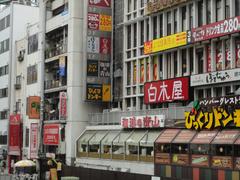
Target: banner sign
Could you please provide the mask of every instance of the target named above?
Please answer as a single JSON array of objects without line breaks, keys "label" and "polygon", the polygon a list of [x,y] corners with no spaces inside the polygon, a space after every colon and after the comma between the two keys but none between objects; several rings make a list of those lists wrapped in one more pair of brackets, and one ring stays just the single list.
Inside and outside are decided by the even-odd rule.
[{"label": "banner sign", "polygon": [[99,18],[99,14],[95,13],[88,13],[88,28],[92,30],[99,30],[99,20],[100,22]]},{"label": "banner sign", "polygon": [[99,53],[100,51],[100,46],[99,48],[100,44],[100,39],[99,37],[89,36],[87,38],[87,52],[90,53]]},{"label": "banner sign", "polygon": [[195,86],[210,85],[220,83],[230,82],[234,81],[238,81],[240,77],[240,68],[236,68],[236,69],[227,70],[223,71],[218,71],[209,73],[193,75],[191,77],[191,81],[190,86]]},{"label": "banner sign", "polygon": [[67,92],[60,92],[59,97],[59,109],[60,107],[59,112],[59,119],[62,120],[66,120],[67,116]]},{"label": "banner sign", "polygon": [[65,68],[66,70],[66,65],[65,56],[61,57],[59,59],[59,75],[60,77],[64,77],[66,75]]},{"label": "banner sign", "polygon": [[10,115],[9,124],[9,149],[8,153],[9,155],[13,155],[20,156],[21,136],[22,138],[21,131],[21,121],[20,114],[15,114],[17,115]]},{"label": "banner sign", "polygon": [[59,129],[60,125],[58,124],[45,124],[44,127],[43,137],[43,141],[44,145],[59,145]]},{"label": "banner sign", "polygon": [[109,7],[111,7],[111,0],[89,0],[89,5],[92,6]]},{"label": "banner sign", "polygon": [[31,123],[30,132],[30,159],[36,159],[38,156],[38,123]]},{"label": "banner sign", "polygon": [[112,31],[112,17],[108,15],[101,14],[95,13],[88,13],[88,29],[93,30],[107,31],[110,32]]},{"label": "banner sign", "polygon": [[100,72],[99,71],[100,77],[110,77],[110,62],[106,62],[103,61],[99,62],[99,66]]},{"label": "banner sign", "polygon": [[92,101],[101,101],[102,99],[102,84],[87,84],[87,100]]},{"label": "banner sign", "polygon": [[98,61],[92,60],[87,60],[87,76],[96,76],[97,78],[98,74]]},{"label": "banner sign", "polygon": [[192,155],[191,164],[192,166],[203,167],[209,167],[209,156],[207,155],[193,155],[195,154]]},{"label": "banner sign", "polygon": [[28,113],[29,119],[40,119],[40,102],[41,98],[38,96],[32,96],[28,97]]},{"label": "banner sign", "polygon": [[150,41],[144,43],[144,55],[149,54],[174,48],[181,46],[187,45],[187,44],[189,40],[188,36],[188,32],[181,32],[176,34],[175,34]]},{"label": "banner sign", "polygon": [[103,84],[102,89],[103,94],[102,99],[103,102],[110,102],[111,100],[111,85],[109,85]]},{"label": "banner sign", "polygon": [[148,115],[146,116],[139,116],[125,117],[121,117],[121,126],[124,128],[155,128],[164,127],[165,123],[165,116],[163,115]]},{"label": "banner sign", "polygon": [[175,6],[182,3],[186,2],[188,0],[150,0],[147,4],[145,11],[145,15],[146,15],[157,12],[164,9],[169,8],[173,6]]},{"label": "banner sign", "polygon": [[106,55],[112,54],[111,53],[111,38],[109,38],[101,37],[100,40],[100,53]]},{"label": "banner sign", "polygon": [[217,168],[223,168],[232,169],[233,167],[232,157],[227,156],[223,157],[225,156],[213,156],[212,159],[212,167]]},{"label": "banner sign", "polygon": [[182,77],[184,78],[179,78],[166,80],[162,80],[158,81],[150,82],[145,83],[144,88],[144,103],[147,104],[161,103],[166,102],[181,101],[185,101],[189,99],[189,78],[187,77]]},{"label": "banner sign", "polygon": [[235,33],[240,31],[240,16],[236,17],[220,21],[200,27],[192,29],[191,34],[192,32],[192,43],[206,40],[223,36],[230,34]]}]

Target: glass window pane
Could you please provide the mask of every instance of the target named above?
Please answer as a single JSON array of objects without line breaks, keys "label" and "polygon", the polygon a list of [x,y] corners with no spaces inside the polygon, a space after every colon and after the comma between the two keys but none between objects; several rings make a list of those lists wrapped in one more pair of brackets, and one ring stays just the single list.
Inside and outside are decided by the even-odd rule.
[{"label": "glass window pane", "polygon": [[140,146],[153,146],[155,141],[158,137],[160,135],[160,131],[151,131],[153,132],[149,132],[141,139],[140,144]]},{"label": "glass window pane", "polygon": [[97,131],[97,132],[94,136],[93,135],[89,141],[89,144],[100,144],[100,142],[105,136],[108,132],[106,131]]},{"label": "glass window pane", "polygon": [[134,132],[126,141],[127,144],[133,144],[131,145],[135,144],[138,144],[139,142],[146,133],[146,131],[137,131],[139,132]]},{"label": "glass window pane", "polygon": [[131,130],[130,132],[122,132],[114,139],[113,144],[116,145],[123,145],[124,143],[130,135],[131,134]]}]

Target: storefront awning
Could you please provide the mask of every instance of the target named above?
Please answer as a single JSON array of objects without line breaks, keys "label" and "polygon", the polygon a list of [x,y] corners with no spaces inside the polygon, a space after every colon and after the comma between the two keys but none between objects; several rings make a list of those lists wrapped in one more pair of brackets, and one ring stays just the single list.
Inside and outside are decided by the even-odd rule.
[{"label": "storefront awning", "polygon": [[94,135],[95,133],[96,135],[96,131],[85,131],[80,137],[78,141],[78,144],[88,144],[88,142]]},{"label": "storefront awning", "polygon": [[124,131],[122,132],[118,135],[118,136],[114,138],[113,143],[113,145],[118,145],[123,146],[127,139],[129,138],[133,131]]},{"label": "storefront awning", "polygon": [[167,143],[171,143],[172,141],[180,131],[179,129],[166,129],[166,131],[165,129],[161,135],[160,135],[156,141],[156,143],[160,144]]},{"label": "storefront awning", "polygon": [[234,144],[236,145],[240,145],[240,135],[236,140]]},{"label": "storefront awning", "polygon": [[191,139],[192,140],[196,133],[196,131],[186,130],[181,130],[180,132],[175,138],[172,143],[183,143],[187,144],[190,143]]},{"label": "storefront awning", "polygon": [[161,131],[148,131],[148,133],[144,135],[145,136],[141,139],[140,144],[140,146],[154,146],[154,143],[158,137],[161,133]]},{"label": "storefront awning", "polygon": [[111,145],[114,139],[120,132],[121,131],[110,131],[101,141],[101,145]]},{"label": "storefront awning", "polygon": [[100,141],[105,137],[108,132],[109,131],[97,131],[91,138],[89,141],[89,143],[90,145],[95,144],[100,144]]},{"label": "storefront awning", "polygon": [[130,137],[126,140],[126,143],[130,145],[138,145],[138,144],[143,137],[147,132],[148,131],[136,131],[132,133]]},{"label": "storefront awning", "polygon": [[202,131],[198,133],[197,134],[193,139],[191,142],[193,144],[210,144],[214,137],[217,135],[218,131]]},{"label": "storefront awning", "polygon": [[236,130],[222,130],[224,131],[219,131],[215,138],[213,140],[211,144],[233,144],[239,135],[239,133],[240,131]]}]

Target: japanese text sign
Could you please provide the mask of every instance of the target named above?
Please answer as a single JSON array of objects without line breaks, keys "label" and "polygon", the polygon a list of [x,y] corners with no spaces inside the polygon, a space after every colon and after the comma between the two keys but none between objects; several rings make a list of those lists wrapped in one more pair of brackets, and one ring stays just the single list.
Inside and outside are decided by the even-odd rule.
[{"label": "japanese text sign", "polygon": [[59,145],[59,126],[61,125],[57,124],[45,124],[44,127],[43,141],[44,145]]},{"label": "japanese text sign", "polygon": [[20,146],[21,138],[20,140],[21,135],[20,133],[21,129],[20,125],[21,123],[21,119],[19,114],[15,115],[10,115],[9,130],[9,150],[8,154],[11,155],[15,155],[19,156],[20,154]]},{"label": "japanese text sign", "polygon": [[31,123],[30,136],[30,158],[32,159],[37,158],[38,150],[38,123]]},{"label": "japanese text sign", "polygon": [[101,14],[95,13],[88,13],[88,29],[93,30],[107,31],[110,32],[112,31],[112,17],[108,15]]},{"label": "japanese text sign", "polygon": [[163,115],[149,115],[147,116],[139,116],[125,117],[121,117],[121,126],[124,128],[153,128],[164,127],[165,121],[165,116]]},{"label": "japanese text sign", "polygon": [[181,32],[179,33],[164,37],[150,41],[144,43],[144,54],[148,54],[155,53],[160,51],[167,50],[173,48],[175,48],[181,46],[186,45],[188,41],[187,34],[189,33],[185,32]]},{"label": "japanese text sign", "polygon": [[94,6],[107,7],[111,7],[111,0],[89,0],[89,5]]},{"label": "japanese text sign", "polygon": [[88,28],[92,30],[99,30],[99,20],[100,22],[99,18],[99,14],[93,13],[88,13]]},{"label": "japanese text sign", "polygon": [[87,63],[87,75],[90,76],[98,76],[98,61],[92,60],[88,60]]},{"label": "japanese text sign", "polygon": [[236,17],[220,21],[200,27],[192,29],[192,42],[197,42],[206,40],[223,36],[233,33],[239,32],[240,30],[240,16],[239,16],[237,17]]},{"label": "japanese text sign", "polygon": [[87,100],[92,101],[101,101],[102,99],[102,84],[87,84]]},{"label": "japanese text sign", "polygon": [[67,93],[65,92],[60,92],[59,97],[59,107],[60,105],[59,109],[60,107],[59,112],[59,118],[62,120],[66,120],[67,116]]},{"label": "japanese text sign", "polygon": [[150,82],[145,83],[144,88],[144,103],[147,104],[161,103],[165,102],[180,101],[184,101],[189,99],[189,78],[187,77],[182,77],[184,78],[179,78],[166,80],[162,80],[158,81]]}]

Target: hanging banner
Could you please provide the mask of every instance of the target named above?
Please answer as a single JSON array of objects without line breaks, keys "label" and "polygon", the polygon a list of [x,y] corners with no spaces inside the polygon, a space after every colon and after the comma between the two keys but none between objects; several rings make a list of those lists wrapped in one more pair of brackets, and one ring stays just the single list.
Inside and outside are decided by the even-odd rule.
[{"label": "hanging banner", "polygon": [[192,43],[206,40],[223,36],[230,34],[235,33],[240,31],[240,16],[236,17],[220,21],[210,24],[205,25],[201,27],[195,28],[193,28],[191,32],[192,34]]},{"label": "hanging banner", "polygon": [[137,82],[137,65],[135,60],[133,63],[133,84],[136,84]]},{"label": "hanging banner", "polygon": [[144,75],[145,71],[144,65],[144,61],[143,58],[140,62],[140,83],[144,83],[144,77],[145,79]]},{"label": "hanging banner", "polygon": [[92,60],[87,60],[87,76],[93,76],[97,77],[98,75],[98,61]]},{"label": "hanging banner", "polygon": [[38,123],[31,123],[30,132],[30,159],[36,159],[38,156]]},{"label": "hanging banner", "polygon": [[108,15],[106,15],[100,14],[100,15],[99,30],[102,31],[106,31],[111,32],[112,30],[112,17]]},{"label": "hanging banner", "polygon": [[110,102],[111,100],[111,85],[107,85],[103,84],[102,90],[103,94],[102,99],[103,102]]},{"label": "hanging banner", "polygon": [[112,54],[111,53],[111,38],[109,38],[101,37],[100,40],[100,53],[106,55]]},{"label": "hanging banner", "polygon": [[100,62],[99,63],[99,70],[100,68],[99,73],[100,77],[110,77],[110,62],[106,62],[102,61]]},{"label": "hanging banner", "polygon": [[67,92],[60,92],[59,97],[59,119],[62,120],[66,120],[67,116]]},{"label": "hanging banner", "polygon": [[107,7],[111,7],[111,0],[89,0],[88,3],[89,1],[89,5],[94,6]]},{"label": "hanging banner", "polygon": [[95,13],[88,13],[88,29],[95,30],[99,30],[100,20],[99,14]]},{"label": "hanging banner", "polygon": [[40,102],[41,98],[38,96],[32,96],[28,97],[28,113],[29,119],[40,119]]},{"label": "hanging banner", "polygon": [[57,145],[55,146],[59,145],[59,129],[60,125],[58,124],[45,124],[44,126],[43,137],[43,141],[44,145],[52,145],[54,146]]},{"label": "hanging banner", "polygon": [[185,101],[189,99],[189,78],[187,77],[182,77],[184,78],[180,78],[165,80],[156,81],[145,83],[144,88],[144,103],[147,104],[151,104],[167,102],[180,101]]},{"label": "hanging banner", "polygon": [[102,85],[100,84],[87,84],[87,100],[92,101],[101,101],[102,99]]},{"label": "hanging banner", "polygon": [[9,147],[8,154],[11,155],[20,156],[21,137],[22,137],[21,132],[21,119],[20,114],[15,114],[17,115],[10,115],[9,124]]},{"label": "hanging banner", "polygon": [[100,46],[99,48],[100,44],[100,39],[99,37],[89,36],[87,38],[87,52],[90,53],[99,53],[100,51]]},{"label": "hanging banner", "polygon": [[65,73],[66,65],[65,56],[61,56],[59,59],[59,76],[61,77],[63,77],[67,74]]}]

